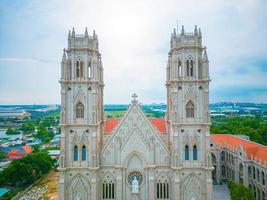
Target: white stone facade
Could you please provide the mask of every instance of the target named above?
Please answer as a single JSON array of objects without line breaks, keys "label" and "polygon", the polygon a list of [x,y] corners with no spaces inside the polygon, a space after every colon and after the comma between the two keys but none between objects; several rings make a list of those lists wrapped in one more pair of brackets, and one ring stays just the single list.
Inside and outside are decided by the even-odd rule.
[{"label": "white stone facade", "polygon": [[[95,32],[91,38],[86,30],[84,35],[76,35],[74,30],[69,33],[68,47],[64,52],[62,61],[61,94],[62,98],[61,123],[62,134],[61,138],[60,175],[60,188],[59,199],[70,200],[126,200],[130,199],[151,200],[211,200],[212,192],[212,166],[210,150],[210,138],[209,127],[210,123],[209,108],[209,77],[208,60],[206,49],[202,47],[202,38],[200,30],[195,29],[194,33],[190,34],[184,32],[184,27],[179,35],[174,32],[171,38],[171,46],[167,68],[167,98],[168,108],[165,121],[167,129],[165,134],[160,133],[152,124],[141,109],[135,97],[126,113],[110,135],[105,134],[104,127],[105,123],[103,107],[103,69],[101,61],[101,56],[98,49],[98,38]],[[138,192],[132,192],[132,182],[135,177],[138,181]]]}]

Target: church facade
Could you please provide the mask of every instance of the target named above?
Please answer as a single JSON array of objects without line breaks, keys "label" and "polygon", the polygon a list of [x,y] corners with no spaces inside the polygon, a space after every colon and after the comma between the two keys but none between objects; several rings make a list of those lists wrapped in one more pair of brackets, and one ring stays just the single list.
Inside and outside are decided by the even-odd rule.
[{"label": "church facade", "polygon": [[200,29],[195,28],[193,33],[186,33],[183,26],[181,31],[178,35],[175,30],[171,35],[170,48],[166,72],[167,102],[167,110],[165,118],[148,118],[142,109],[135,94],[124,116],[120,119],[105,119],[103,105],[103,94],[104,82],[102,61],[98,46],[98,36],[94,33],[90,37],[86,28],[84,35],[77,35],[74,29],[68,34],[68,48],[64,49],[61,68],[61,139],[59,200],[129,200],[133,199],[148,200],[212,200],[212,165],[210,147],[210,135],[209,128],[210,124],[209,107],[209,64],[206,49],[202,44],[202,37]]}]

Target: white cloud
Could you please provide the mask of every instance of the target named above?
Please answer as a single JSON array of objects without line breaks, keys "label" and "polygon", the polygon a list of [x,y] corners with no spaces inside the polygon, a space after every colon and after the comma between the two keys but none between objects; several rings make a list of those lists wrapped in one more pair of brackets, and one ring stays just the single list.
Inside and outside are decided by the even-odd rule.
[{"label": "white cloud", "polygon": [[[91,32],[95,28],[98,35],[104,65],[105,93],[105,103],[128,103],[132,92],[140,93],[140,100],[144,102],[156,102],[165,100],[165,71],[168,54],[170,34],[178,18],[180,25],[185,24],[185,30],[192,33],[195,23],[202,28],[204,43],[208,48],[212,84],[218,87],[231,87],[232,85],[245,86],[249,85],[258,86],[265,83],[266,74],[262,73],[257,67],[246,74],[237,74],[236,69],[241,66],[234,65],[237,61],[249,57],[253,59],[267,57],[267,43],[266,39],[267,29],[265,22],[267,18],[267,14],[263,12],[267,4],[265,0],[237,0],[231,1],[209,0],[198,1],[192,0],[185,1],[169,0],[138,0],[134,1],[116,0],[105,0],[93,1],[83,0],[73,1],[64,1],[42,2],[32,1],[25,7],[20,15],[26,17],[33,17],[40,23],[51,29],[56,35],[50,34],[48,43],[43,47],[42,52],[50,51],[49,47],[55,49],[62,49],[67,46],[67,30],[74,26],[77,33],[83,33],[86,25]],[[60,61],[60,57],[43,58]],[[52,66],[59,68],[55,72],[60,70],[60,64]],[[230,67],[228,61],[233,61]],[[53,83],[58,84],[56,78]],[[36,51],[35,56],[39,58],[38,54]],[[60,51],[57,56],[62,55]]]}]

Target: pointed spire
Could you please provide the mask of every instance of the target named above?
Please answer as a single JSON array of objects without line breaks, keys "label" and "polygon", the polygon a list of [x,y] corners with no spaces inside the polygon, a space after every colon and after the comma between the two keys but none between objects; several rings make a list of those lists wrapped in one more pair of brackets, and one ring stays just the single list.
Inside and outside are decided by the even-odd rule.
[{"label": "pointed spire", "polygon": [[73,26],[72,33],[72,37],[75,37],[75,31]]},{"label": "pointed spire", "polygon": [[174,27],[174,32],[173,33],[176,38],[176,29]]},{"label": "pointed spire", "polygon": [[85,37],[88,37],[88,31],[86,26],[85,33]]},{"label": "pointed spire", "polygon": [[96,35],[95,30],[93,30],[93,36],[95,39]]},{"label": "pointed spire", "polygon": [[195,24],[194,35],[197,35],[198,33],[197,24],[196,26]]},{"label": "pointed spire", "polygon": [[199,27],[199,35],[201,38],[202,34],[201,33],[201,29]]},{"label": "pointed spire", "polygon": [[184,35],[185,33],[184,28],[184,24],[183,26],[182,24],[181,35]]},{"label": "pointed spire", "polygon": [[68,38],[69,40],[71,37],[71,31],[69,29]]}]

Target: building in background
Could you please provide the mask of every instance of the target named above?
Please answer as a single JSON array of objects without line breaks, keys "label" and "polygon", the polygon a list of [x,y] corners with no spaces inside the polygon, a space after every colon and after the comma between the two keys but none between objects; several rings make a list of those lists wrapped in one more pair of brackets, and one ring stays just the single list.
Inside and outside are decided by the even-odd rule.
[{"label": "building in background", "polygon": [[224,181],[234,181],[243,184],[247,187],[251,189],[254,195],[256,200],[266,200],[267,198],[267,147],[263,145],[252,142],[243,138],[228,134],[211,134],[211,140],[212,162],[214,169],[212,176],[214,181],[218,183]]}]

